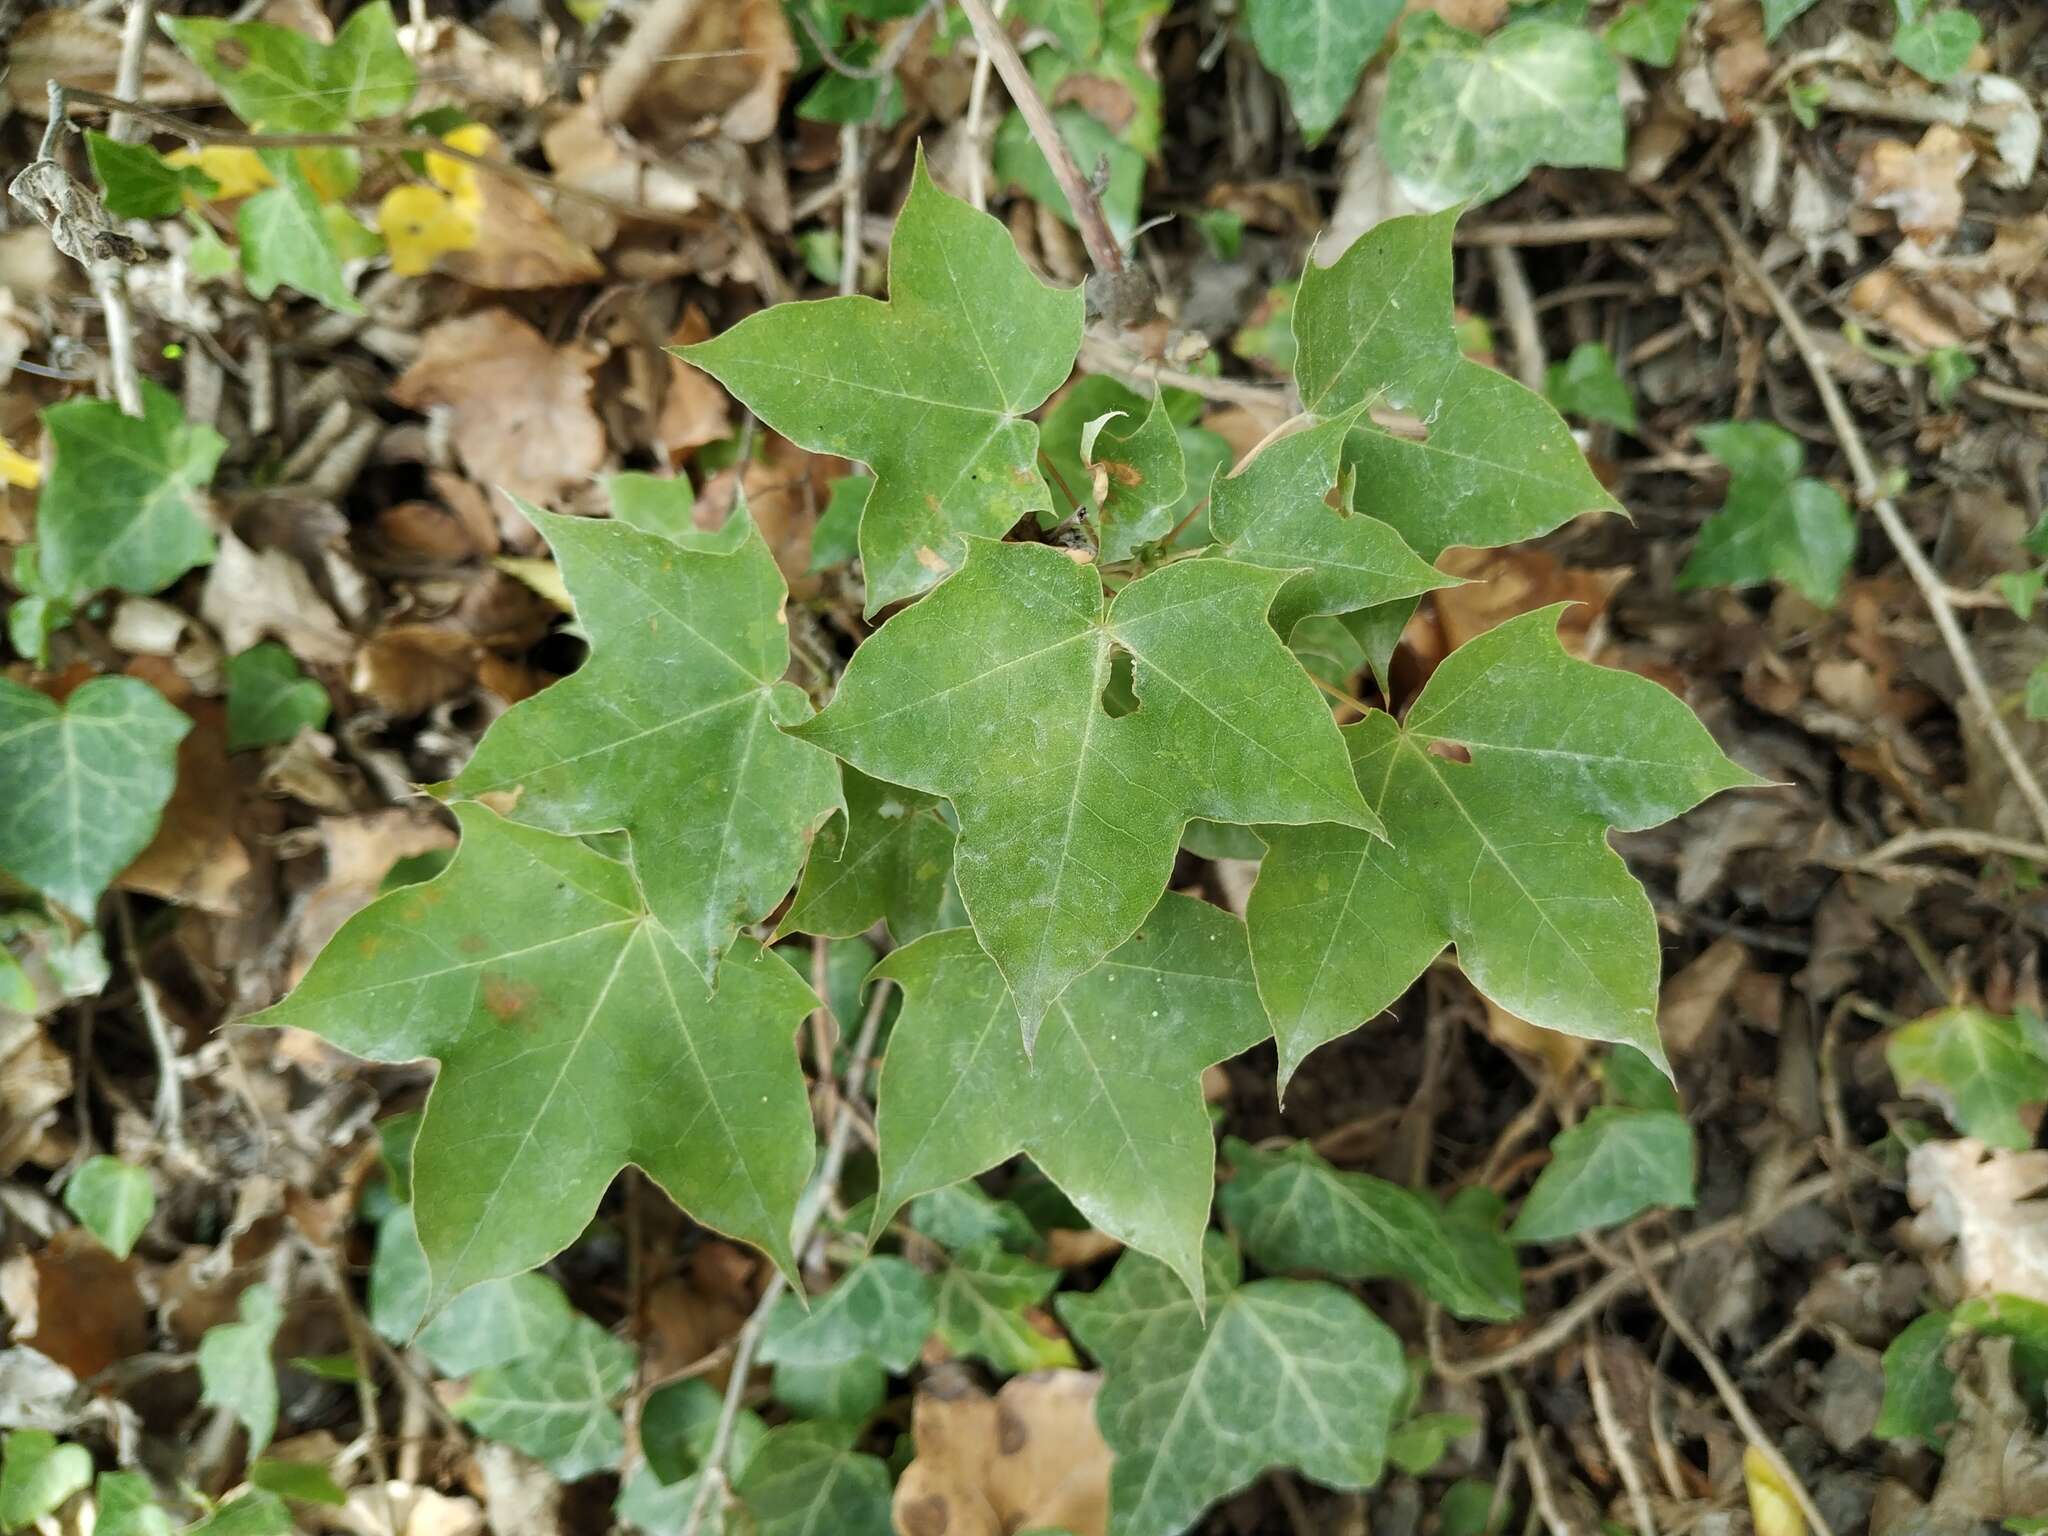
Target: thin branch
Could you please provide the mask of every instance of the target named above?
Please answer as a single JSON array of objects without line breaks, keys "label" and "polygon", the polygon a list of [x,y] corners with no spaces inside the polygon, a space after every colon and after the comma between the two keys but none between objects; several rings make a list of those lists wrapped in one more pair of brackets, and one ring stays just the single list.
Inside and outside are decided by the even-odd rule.
[{"label": "thin branch", "polygon": [[[154,6],[153,0],[130,0],[123,31],[114,94],[124,99],[135,99],[141,95],[148,47],[151,38]],[[116,113],[109,120],[109,136],[117,141],[132,142],[138,135],[137,126],[127,113]]]},{"label": "thin branch", "polygon": [[1597,1338],[1588,1341],[1583,1358],[1591,1401],[1602,1437],[1607,1442],[1629,1502],[1631,1518],[1639,1536],[1659,1536],[1647,1484],[1635,1455],[1635,1431],[1623,1423],[1616,1409],[1601,1358],[1601,1343]]},{"label": "thin branch", "polygon": [[856,65],[839,54],[828,44],[808,11],[800,6],[791,8],[790,14],[794,15],[820,59],[834,72],[852,78],[867,81],[887,80],[892,77],[906,54],[911,42],[928,17],[943,4],[943,0],[926,0],[924,4],[891,39],[888,45],[871,65]]},{"label": "thin branch", "polygon": [[116,893],[114,904],[117,926],[124,957],[132,976],[159,1072],[154,1105],[155,1128],[169,1148],[183,1150],[182,1105],[182,1084],[179,1059],[170,1026],[155,985],[144,970],[129,902],[126,894]]},{"label": "thin branch", "polygon": [[[870,1061],[890,991],[885,980],[876,985],[849,1059],[826,1149],[813,1185],[799,1208],[792,1232],[792,1251],[800,1253],[807,1246],[838,1183],[852,1142],[858,1102],[865,1086]],[[730,1451],[749,1374],[770,1313],[787,1286],[787,1277],[778,1269],[772,1276],[739,1335],[712,1445],[706,1454],[693,1499],[679,1536],[697,1536],[716,1490],[725,1484],[724,1463]]]},{"label": "thin branch", "polygon": [[1898,861],[1913,853],[1936,849],[1968,854],[2002,854],[2048,866],[2048,844],[2036,843],[1970,828],[1935,828],[1912,830],[1899,834],[1855,860],[1850,867],[1861,870],[1873,870]]},{"label": "thin branch", "polygon": [[607,209],[640,221],[687,228],[701,228],[705,222],[702,214],[686,214],[563,183],[552,176],[511,161],[470,153],[427,134],[303,133],[261,133],[211,126],[129,99],[81,88],[66,88],[67,98],[77,103],[126,114],[157,129],[199,143],[258,149],[344,148],[367,152],[431,154],[549,191],[559,197]]},{"label": "thin branch", "polygon": [[1534,310],[1533,295],[1515,247],[1507,242],[1494,242],[1485,247],[1491,275],[1513,343],[1517,377],[1530,391],[1543,392],[1548,360]]},{"label": "thin branch", "polygon": [[1540,221],[1461,224],[1454,232],[1453,245],[1464,247],[1521,246],[1529,247],[1595,243],[1603,240],[1668,238],[1679,230],[1679,220],[1667,213],[1614,214]]},{"label": "thin branch", "polygon": [[1547,1530],[1554,1536],[1579,1536],[1575,1526],[1559,1505],[1526,1396],[1520,1387],[1511,1382],[1504,1384],[1504,1390],[1523,1451],[1522,1459],[1530,1474],[1533,1503]]},{"label": "thin branch", "polygon": [[654,0],[635,23],[600,76],[593,97],[600,119],[608,123],[620,122],[656,72],[673,43],[694,18],[701,0]]},{"label": "thin branch", "polygon": [[2048,796],[2008,728],[1948,598],[1946,584],[1925,555],[1891,497],[1885,494],[1874,462],[1823,355],[1785,291],[1768,272],[1728,216],[1704,194],[1694,197],[1737,265],[1764,293],[1808,370],[1839,443],[1849,463],[1860,499],[1869,505],[1924,598],[1961,677],[1965,692],[1982,717],[1983,725],[2041,831],[2048,841]]},{"label": "thin branch", "polygon": [[1003,24],[993,15],[986,0],[960,0],[984,55],[990,59],[1030,130],[1068,202],[1093,265],[1104,275],[1121,274],[1126,266],[1120,247],[1109,229],[1095,187],[1082,174]]},{"label": "thin branch", "polygon": [[[969,200],[974,208],[985,212],[987,167],[982,123],[992,63],[991,54],[977,45],[975,65],[970,88],[966,118],[966,137],[968,142],[970,175]],[[994,0],[993,13],[1000,25],[1008,0]]]}]

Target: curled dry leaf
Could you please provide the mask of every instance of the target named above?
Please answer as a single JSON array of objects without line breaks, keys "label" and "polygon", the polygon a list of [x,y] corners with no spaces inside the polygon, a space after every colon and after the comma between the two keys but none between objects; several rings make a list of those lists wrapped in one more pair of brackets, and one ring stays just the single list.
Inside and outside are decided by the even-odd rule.
[{"label": "curled dry leaf", "polygon": [[1560,620],[1558,635],[1568,652],[1583,657],[1590,632],[1614,595],[1634,574],[1629,567],[1591,569],[1564,566],[1540,549],[1521,547],[1491,549],[1453,549],[1436,561],[1440,570],[1466,579],[1468,585],[1440,590],[1431,597],[1442,636],[1442,654],[1513,617],[1562,601],[1573,603]]},{"label": "curled dry leaf", "polygon": [[1955,1266],[1964,1297],[2003,1294],[2023,1296],[2048,1306],[2048,1198],[2048,1151],[2011,1152],[1991,1148],[1972,1138],[1922,1143],[1908,1156],[1908,1197],[1919,1213],[1911,1226],[1915,1239],[1930,1249],[1956,1241]]},{"label": "curled dry leaf", "polygon": [[478,196],[475,245],[442,255],[437,269],[476,287],[504,292],[568,286],[597,280],[604,271],[592,249],[566,232],[550,212],[520,181],[476,170],[475,183]]},{"label": "curled dry leaf", "polygon": [[706,127],[739,144],[758,143],[775,130],[784,86],[800,59],[780,0],[726,0],[723,4],[701,5],[627,115],[628,125],[649,137],[660,138],[681,128],[687,138]]},{"label": "curled dry leaf", "polygon": [[218,535],[218,552],[206,575],[199,602],[200,614],[219,636],[225,652],[232,656],[267,638],[281,641],[303,664],[337,666],[347,662],[356,644],[330,605],[318,592],[304,566],[282,549],[255,550],[229,531]]},{"label": "curled dry leaf", "polygon": [[373,898],[394,865],[404,858],[453,849],[456,834],[441,820],[407,809],[394,807],[356,815],[322,817],[318,834],[327,856],[324,880],[305,896],[292,921],[290,979],[295,982],[339,927]]},{"label": "curled dry leaf", "polygon": [[1108,1522],[1110,1453],[1097,1428],[1094,1409],[1100,1374],[1061,1369],[1015,1377],[992,1398],[955,1367],[933,1371],[917,1394],[912,1420],[917,1456],[903,1472],[892,1503],[896,1527],[907,1536],[999,1536],[1040,1528],[1062,1528],[1076,1536],[1104,1536]]},{"label": "curled dry leaf", "polygon": [[[47,81],[56,80],[69,87],[114,93],[123,27],[116,14],[90,14],[80,9],[46,8],[32,11],[8,43],[8,67],[1,85],[12,108],[40,121],[48,117]],[[153,41],[147,49],[138,100],[155,105],[186,105],[217,100],[217,92],[204,75],[165,41]]]},{"label": "curled dry leaf", "polygon": [[215,914],[236,915],[250,907],[253,861],[236,828],[239,797],[231,790],[239,782],[227,748],[226,709],[219,701],[191,699],[180,703],[194,723],[177,748],[177,780],[153,840],[116,880],[116,887]]},{"label": "curled dry leaf", "polygon": [[1962,181],[1976,159],[1975,149],[1964,134],[1944,122],[1931,125],[1915,147],[1894,139],[1879,140],[1866,151],[1857,169],[1857,196],[1864,205],[1892,212],[1902,232],[1922,247],[1933,248],[1945,243],[1957,230],[1964,207]]},{"label": "curled dry leaf", "polygon": [[482,650],[471,636],[460,631],[427,624],[395,625],[370,638],[357,652],[350,674],[350,688],[392,719],[409,719],[463,692],[475,682]]},{"label": "curled dry leaf", "polygon": [[420,411],[444,405],[452,414],[452,442],[465,470],[475,481],[551,507],[598,470],[606,456],[605,429],[590,404],[591,370],[599,360],[595,351],[578,343],[556,348],[531,326],[506,309],[492,308],[437,324],[424,336],[419,357],[389,390],[396,404]]},{"label": "curled dry leaf", "polygon": [[0,1009],[0,1177],[12,1174],[25,1160],[53,1164],[62,1160],[62,1150],[44,1145],[46,1135],[56,1123],[57,1111],[72,1092],[73,1078],[70,1056],[57,1047],[34,1018]]},{"label": "curled dry leaf", "polygon": [[0,1304],[11,1317],[13,1342],[31,1347],[82,1379],[92,1377],[119,1361],[148,1348],[152,1336],[133,1261],[115,1257],[94,1235],[80,1227],[60,1231],[36,1253],[17,1255],[0,1265]]}]

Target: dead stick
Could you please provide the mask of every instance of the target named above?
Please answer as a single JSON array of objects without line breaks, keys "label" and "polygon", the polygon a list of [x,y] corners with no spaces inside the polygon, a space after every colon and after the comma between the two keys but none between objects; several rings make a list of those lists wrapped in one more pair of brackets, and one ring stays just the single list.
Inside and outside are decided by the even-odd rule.
[{"label": "dead stick", "polygon": [[2044,836],[2048,840],[2048,797],[2007,726],[1948,598],[1946,584],[1925,555],[1891,497],[1886,495],[1870,453],[1822,354],[1786,292],[1767,271],[1728,216],[1705,195],[1696,193],[1693,198],[1715,228],[1737,266],[1763,291],[1808,370],[1852,473],[1860,498],[1870,506],[1926,602],[1961,677],[1965,693],[1981,713],[1985,729]]},{"label": "dead stick", "polygon": [[1006,30],[990,10],[986,0],[960,0],[982,51],[992,62],[1049,165],[1055,179],[1068,202],[1093,265],[1104,275],[1121,274],[1125,268],[1123,255],[1106,222],[1099,199],[1090,181],[1081,173]]},{"label": "dead stick", "polygon": [[606,123],[618,123],[653,76],[675,40],[692,21],[701,0],[656,0],[641,14],[599,78],[594,97],[599,116]]}]

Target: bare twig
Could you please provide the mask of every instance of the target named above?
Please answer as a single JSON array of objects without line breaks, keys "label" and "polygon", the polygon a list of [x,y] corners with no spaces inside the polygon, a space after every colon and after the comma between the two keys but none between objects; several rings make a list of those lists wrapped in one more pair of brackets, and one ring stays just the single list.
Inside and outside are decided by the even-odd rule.
[{"label": "bare twig", "polygon": [[114,903],[116,923],[126,963],[130,971],[159,1071],[154,1108],[155,1127],[169,1148],[183,1151],[183,1111],[180,1063],[171,1030],[153,981],[147,976],[141,961],[132,914],[127,896],[117,892]]},{"label": "bare twig", "polygon": [[[993,58],[986,49],[977,46],[975,66],[970,88],[966,124],[970,169],[969,200],[976,210],[986,210],[986,181],[987,169],[982,127]],[[1000,25],[1008,0],[993,0],[993,14]]]},{"label": "bare twig", "polygon": [[842,295],[850,295],[858,291],[864,209],[864,124],[850,121],[841,127],[841,177],[843,189],[841,238],[842,252],[839,288]]},{"label": "bare twig", "polygon": [[1883,485],[1861,433],[1815,341],[1781,285],[1776,282],[1725,213],[1704,194],[1695,194],[1695,201],[1713,225],[1736,264],[1764,293],[1808,370],[1853,475],[1860,499],[1869,505],[1924,598],[1962,680],[1964,691],[1982,716],[1983,726],[2044,836],[2048,840],[2048,796],[2008,728],[1947,597],[1946,584],[1932,566]]},{"label": "bare twig", "polygon": [[1652,240],[1666,238],[1678,232],[1679,221],[1668,213],[1647,212],[1630,214],[1613,214],[1553,220],[1462,224],[1454,231],[1453,245],[1468,247],[1522,246],[1526,247],[1592,243],[1604,240],[1633,239]]},{"label": "bare twig", "polygon": [[1861,870],[1874,870],[1898,861],[1916,852],[1939,850],[1968,854],[2002,854],[2048,865],[2048,844],[2036,843],[1970,828],[1935,828],[1914,830],[1899,834],[1855,860],[1850,867]]},{"label": "bare twig", "polygon": [[1547,358],[1535,314],[1532,293],[1515,247],[1505,242],[1490,242],[1485,247],[1491,275],[1513,343],[1517,377],[1529,389],[1540,393],[1544,386]]},{"label": "bare twig", "polygon": [[[125,99],[136,99],[141,93],[148,46],[151,37],[154,6],[152,0],[129,0],[122,37],[114,94]],[[109,136],[117,141],[130,142],[137,136],[137,127],[128,114],[116,112],[109,120]]]},{"label": "bare twig", "polygon": [[1530,1474],[1533,1502],[1546,1528],[1555,1536],[1579,1536],[1577,1529],[1560,1507],[1525,1394],[1518,1385],[1504,1382],[1504,1390],[1523,1450],[1522,1459]]},{"label": "bare twig", "polygon": [[[887,982],[877,982],[851,1053],[824,1156],[810,1191],[799,1208],[792,1232],[792,1250],[800,1253],[808,1244],[840,1178],[851,1143],[857,1111],[889,993]],[[691,1506],[679,1536],[697,1536],[713,1497],[725,1484],[724,1462],[730,1450],[751,1367],[770,1314],[787,1285],[787,1277],[778,1269],[768,1282],[740,1334],[733,1355],[731,1372],[711,1446],[706,1453]]]},{"label": "bare twig", "polygon": [[[1630,1246],[1635,1268],[1647,1293],[1671,1330],[1681,1339],[1709,1377],[1724,1404],[1752,1447],[1769,1462],[1818,1536],[1834,1536],[1831,1526],[1793,1467],[1764,1430],[1716,1354],[1687,1319],[1678,1311],[1642,1254],[1639,1245],[1631,1239]],[[1588,1235],[1584,1240],[1599,1253],[1603,1250],[1597,1239]],[[1617,1255],[1611,1262],[1620,1263]]]},{"label": "bare twig", "polygon": [[673,43],[694,18],[701,0],[655,0],[640,16],[600,76],[593,97],[601,120],[615,124],[624,117],[663,61]]},{"label": "bare twig", "polygon": [[1126,261],[1103,216],[1100,199],[1091,182],[1081,173],[1006,29],[990,10],[987,0],[960,0],[984,55],[990,59],[1045,157],[1055,179],[1067,199],[1091,261],[1099,272],[1110,276],[1124,272]]},{"label": "bare twig", "polygon": [[1583,1357],[1591,1400],[1602,1437],[1607,1443],[1629,1501],[1632,1522],[1639,1536],[1658,1536],[1649,1490],[1635,1456],[1635,1431],[1622,1422],[1615,1406],[1602,1361],[1599,1341],[1595,1339],[1588,1342]]},{"label": "bare twig", "polygon": [[930,14],[939,8],[944,0],[927,0],[922,8],[907,20],[871,65],[856,65],[837,53],[825,40],[811,16],[803,7],[793,7],[791,11],[822,61],[835,72],[848,77],[868,81],[886,80],[891,77],[907,52],[911,42]]}]

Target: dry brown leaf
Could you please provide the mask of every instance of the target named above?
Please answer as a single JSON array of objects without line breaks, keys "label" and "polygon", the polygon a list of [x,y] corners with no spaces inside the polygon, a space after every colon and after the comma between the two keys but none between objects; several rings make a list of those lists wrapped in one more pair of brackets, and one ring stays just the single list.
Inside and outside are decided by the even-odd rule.
[{"label": "dry brown leaf", "polygon": [[445,1495],[430,1487],[391,1480],[380,1489],[374,1486],[350,1488],[346,1504],[340,1511],[325,1515],[328,1529],[351,1536],[404,1536],[485,1536],[487,1526],[482,1507],[467,1495]]},{"label": "dry brown leaf", "polygon": [[1747,949],[1735,938],[1723,935],[1663,984],[1658,1004],[1658,1030],[1672,1059],[1682,1060],[1711,1040],[1715,1025],[1725,1017],[1725,1006],[1731,993],[1750,966]]},{"label": "dry brown leaf", "polygon": [[59,1108],[69,1096],[74,1082],[70,1056],[58,1049],[35,1019],[0,1009],[0,1178],[11,1174],[26,1160],[44,1161],[44,1135],[56,1121]]},{"label": "dry brown leaf", "polygon": [[178,701],[195,723],[177,749],[177,780],[154,839],[116,880],[116,887],[222,916],[248,911],[253,861],[237,832],[238,774],[228,751],[225,705],[211,700]]},{"label": "dry brown leaf", "polygon": [[325,850],[325,874],[319,885],[305,896],[293,919],[291,979],[295,980],[341,925],[375,896],[382,881],[399,860],[455,846],[453,829],[431,815],[395,807],[355,815],[322,817],[318,833]]},{"label": "dry brown leaf", "polygon": [[1537,1027],[1509,1012],[1481,994],[1480,1000],[1484,1008],[1483,1027],[1489,1039],[1497,1046],[1513,1055],[1538,1064],[1553,1083],[1562,1086],[1576,1078],[1592,1043],[1583,1038]]},{"label": "dry brown leaf", "polygon": [[[646,1376],[657,1380],[699,1362],[734,1339],[745,1325],[759,1292],[762,1277],[758,1261],[733,1245],[712,1239],[693,1249],[680,1274],[654,1285],[646,1294],[637,1331],[646,1353]],[[722,1363],[706,1377],[721,1388],[729,1378],[729,1366]]]},{"label": "dry brown leaf", "polygon": [[350,672],[350,688],[393,719],[412,718],[468,689],[475,681],[482,650],[468,633],[431,624],[394,625],[367,640],[357,653]]},{"label": "dry brown leaf", "polygon": [[1946,123],[1931,125],[1915,147],[1894,139],[1879,140],[1866,150],[1856,172],[1857,197],[1864,205],[1892,212],[1902,232],[1922,247],[1938,247],[1955,233],[1964,209],[1962,181],[1977,157],[1974,147],[1964,134]]},{"label": "dry brown leaf", "polygon": [[448,19],[436,18],[422,26],[402,25],[399,38],[417,66],[420,88],[408,107],[413,114],[452,104],[473,117],[486,107],[508,112],[541,107],[550,97],[548,73],[540,53],[539,30],[517,24],[496,28],[497,36],[490,37]]},{"label": "dry brown leaf", "polygon": [[151,1341],[147,1312],[133,1261],[117,1258],[83,1227],[63,1229],[33,1255],[19,1255],[0,1266],[0,1306],[11,1318],[13,1343],[28,1345],[81,1378],[93,1377],[118,1361],[147,1349]]},{"label": "dry brown leaf", "polygon": [[200,614],[220,637],[224,650],[233,655],[268,637],[280,641],[305,664],[338,666],[348,661],[356,642],[315,587],[304,566],[281,549],[254,550],[231,532],[219,535],[217,555],[206,576],[199,601]]},{"label": "dry brown leaf", "polygon": [[1632,575],[1631,568],[1568,568],[1540,549],[1522,547],[1484,550],[1452,549],[1436,562],[1441,570],[1467,579],[1467,585],[1436,592],[1432,598],[1445,654],[1510,618],[1562,600],[1575,604],[1562,615],[1559,633],[1567,651],[1583,656],[1589,632],[1615,593]]},{"label": "dry brown leaf", "polygon": [[589,247],[566,232],[551,213],[523,184],[510,178],[479,171],[475,183],[481,199],[474,247],[444,254],[437,269],[473,286],[498,291],[517,291],[566,286],[593,281],[603,276],[603,267]]},{"label": "dry brown leaf", "polygon": [[1094,1403],[1101,1379],[1096,1372],[1054,1370],[1013,1378],[992,1399],[959,1370],[943,1368],[930,1373],[917,1395],[912,1416],[917,1456],[903,1471],[893,1499],[894,1523],[903,1536],[1000,1536],[1041,1527],[1063,1528],[1077,1536],[1103,1536],[1107,1529],[1110,1453],[1095,1424]]},{"label": "dry brown leaf", "polygon": [[[664,354],[666,385],[660,409],[653,424],[654,442],[666,455],[672,467],[681,463],[693,449],[731,435],[731,400],[715,379],[670,354]],[[708,339],[711,330],[701,307],[690,304],[670,338],[670,345],[681,346]]]},{"label": "dry brown leaf", "polygon": [[1509,0],[1409,0],[1405,10],[1409,13],[1432,11],[1451,25],[1475,32],[1486,33],[1498,27],[1506,16]]},{"label": "dry brown leaf", "polygon": [[388,391],[393,402],[417,411],[445,405],[452,412],[452,441],[466,471],[474,481],[550,507],[597,472],[607,456],[604,428],[590,405],[590,371],[600,359],[583,344],[554,347],[531,326],[506,309],[492,308],[438,324],[425,334],[419,356]]},{"label": "dry brown leaf", "polygon": [[[89,14],[82,9],[48,7],[32,10],[8,43],[3,88],[10,106],[39,121],[48,118],[47,83],[53,79],[69,87],[115,93],[123,27],[118,16]],[[152,41],[148,48],[138,100],[155,105],[186,105],[215,101],[218,93],[202,73],[165,41]]]},{"label": "dry brown leaf", "polygon": [[1908,1155],[1908,1199],[1919,1213],[1911,1224],[1915,1240],[1930,1251],[1955,1240],[1955,1268],[1963,1297],[2010,1293],[2048,1305],[2048,1198],[2048,1150],[2013,1152],[1989,1147],[1969,1137],[1923,1143]]},{"label": "dry brown leaf", "polygon": [[[744,194],[730,162],[687,145],[680,154],[656,156],[640,153],[599,116],[594,103],[586,103],[556,117],[542,132],[542,147],[557,179],[564,185],[672,213],[690,213],[708,199],[729,206],[739,206]],[[569,231],[598,250],[608,249],[618,237],[622,216],[608,208],[566,199],[557,212]],[[708,171],[715,178],[707,185],[704,178]]]},{"label": "dry brown leaf", "polygon": [[780,0],[727,0],[721,4],[698,7],[690,25],[675,39],[664,62],[640,94],[627,116],[628,125],[653,141],[675,135],[694,138],[707,128],[738,144],[758,143],[774,131],[785,85],[800,59]]}]

